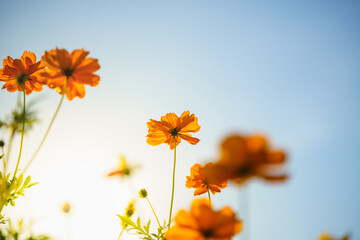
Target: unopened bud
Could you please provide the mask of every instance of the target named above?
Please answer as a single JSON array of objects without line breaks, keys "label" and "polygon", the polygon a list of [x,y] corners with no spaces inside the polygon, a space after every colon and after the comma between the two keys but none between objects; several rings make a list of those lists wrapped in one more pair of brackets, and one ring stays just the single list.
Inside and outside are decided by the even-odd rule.
[{"label": "unopened bud", "polygon": [[67,202],[65,202],[62,207],[62,212],[66,214],[68,214],[69,213],[71,209],[71,205]]},{"label": "unopened bud", "polygon": [[132,200],[128,203],[128,205],[125,210],[125,215],[130,218],[135,212],[136,211],[135,206],[135,201],[134,199]]},{"label": "unopened bud", "polygon": [[141,198],[146,198],[148,195],[147,191],[145,190],[147,189],[141,189],[139,192],[140,199]]}]

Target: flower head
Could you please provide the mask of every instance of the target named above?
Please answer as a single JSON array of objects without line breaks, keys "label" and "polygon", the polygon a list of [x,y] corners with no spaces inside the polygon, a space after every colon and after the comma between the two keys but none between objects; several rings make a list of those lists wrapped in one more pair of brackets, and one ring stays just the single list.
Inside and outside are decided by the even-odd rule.
[{"label": "flower head", "polygon": [[341,238],[336,238],[332,236],[328,233],[323,233],[319,236],[318,240],[348,240],[350,239],[350,235],[348,235],[348,234],[344,236]]},{"label": "flower head", "polygon": [[57,90],[61,94],[64,92],[67,83],[66,96],[69,101],[76,97],[83,98],[85,95],[85,84],[92,86],[98,86],[100,79],[98,75],[94,74],[100,67],[97,59],[89,58],[86,56],[90,53],[82,49],[75,50],[70,53],[64,49],[57,49],[57,48],[44,53],[42,60],[48,68],[41,73],[41,77],[46,80],[49,87]]},{"label": "flower head", "polygon": [[221,145],[221,153],[220,160],[212,167],[210,167],[205,170],[210,177],[218,180],[223,179],[230,179],[239,184],[243,184],[249,179],[254,177],[261,178],[267,181],[274,182],[280,182],[287,179],[287,175],[278,171],[286,162],[286,154],[282,151],[270,149],[266,138],[258,135],[250,136],[232,135],[224,140]]},{"label": "flower head", "polygon": [[226,207],[219,211],[214,211],[211,207],[208,200],[204,199],[197,199],[192,202],[191,211],[181,210],[175,215],[175,225],[166,232],[166,240],[184,240],[182,239],[190,240],[230,240],[232,236],[238,233],[242,230],[242,221],[238,220],[230,207]]},{"label": "flower head", "polygon": [[17,132],[21,133],[22,131],[22,125],[24,122],[24,132],[31,130],[35,123],[37,123],[39,120],[36,115],[36,110],[35,112],[32,108],[32,102],[26,105],[25,114],[23,111],[23,107],[22,105],[19,101],[18,103],[11,116],[10,116],[4,121],[2,121],[0,125],[2,125],[8,128],[13,133]]},{"label": "flower head", "polygon": [[24,51],[24,52],[20,59],[13,59],[9,56],[3,60],[3,67],[0,71],[0,81],[6,82],[1,89],[6,89],[10,92],[21,91],[25,91],[26,95],[29,95],[32,91],[41,92],[44,81],[40,80],[38,75],[39,71],[45,67],[40,61],[36,62],[36,58],[35,54],[29,51]]},{"label": "flower head", "polygon": [[221,189],[225,188],[227,186],[227,182],[226,180],[222,181],[218,181],[217,182],[215,178],[210,178],[208,179],[207,173],[208,172],[204,171],[204,168],[210,167],[214,165],[214,163],[207,163],[205,167],[199,164],[196,164],[192,166],[190,172],[190,176],[187,176],[186,187],[189,188],[195,188],[194,195],[194,196],[199,195],[205,193],[209,190],[214,194],[217,192],[221,192]]},{"label": "flower head", "polygon": [[197,132],[201,129],[198,123],[198,118],[193,114],[190,115],[190,111],[186,111],[179,117],[174,113],[168,113],[164,116],[161,117],[161,121],[157,121],[152,119],[147,124],[148,128],[147,143],[153,146],[156,146],[162,143],[170,145],[170,149],[174,149],[176,142],[176,146],[180,143],[182,139],[194,145],[198,143],[200,140],[191,136],[189,133],[192,132]]},{"label": "flower head", "polygon": [[[132,199],[128,204],[125,210],[124,216],[128,217],[126,218],[131,218],[135,212],[136,211],[135,207],[135,203],[136,203],[135,199]],[[123,228],[125,228],[129,225],[127,223],[121,220],[121,224]]]},{"label": "flower head", "polygon": [[71,207],[70,203],[66,202],[65,202],[62,207],[62,212],[66,214],[67,214],[71,211]]},{"label": "flower head", "polygon": [[145,198],[149,195],[148,194],[145,188],[144,188],[140,190],[139,193],[139,197],[141,198]]},{"label": "flower head", "polygon": [[127,177],[132,175],[134,171],[138,166],[136,165],[131,165],[127,162],[125,157],[122,154],[119,158],[119,164],[116,170],[115,170],[111,172],[106,176],[110,177],[115,176],[119,176],[122,178]]},{"label": "flower head", "polygon": [[130,217],[128,218],[132,217],[132,216],[135,212],[136,211],[135,206],[135,201],[134,199],[130,201],[127,206],[125,210],[125,216]]}]

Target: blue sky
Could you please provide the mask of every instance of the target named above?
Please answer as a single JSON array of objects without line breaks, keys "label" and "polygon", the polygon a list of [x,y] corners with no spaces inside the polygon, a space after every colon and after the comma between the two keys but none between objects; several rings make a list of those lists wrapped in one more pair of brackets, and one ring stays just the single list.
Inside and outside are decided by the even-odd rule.
[{"label": "blue sky", "polygon": [[[219,207],[229,204],[234,206],[251,224],[251,240],[284,239],[315,239],[323,231],[329,231],[339,236],[347,232],[353,233],[353,239],[360,239],[360,191],[357,185],[360,181],[359,169],[360,99],[359,65],[360,61],[360,4],[355,1],[72,1],[0,1],[0,19],[2,23],[0,53],[2,59],[8,56],[19,58],[24,50],[31,50],[40,57],[44,51],[57,47],[69,50],[84,48],[90,51],[90,56],[99,59],[101,83],[97,88],[88,87],[85,98],[65,103],[42,153],[32,171],[33,178],[37,176],[45,183],[54,181],[47,172],[71,168],[71,164],[89,168],[89,172],[96,174],[96,169],[106,169],[116,166],[117,154],[123,153],[145,166],[138,175],[139,183],[153,177],[158,182],[148,186],[154,193],[155,206],[162,207],[163,195],[169,196],[156,184],[166,182],[170,177],[158,170],[171,169],[171,152],[164,146],[155,148],[147,145],[144,137],[147,132],[145,123],[150,118],[156,119],[168,112],[180,113],[188,109],[199,117],[201,130],[197,135],[202,141],[196,146],[187,146],[184,142],[180,150],[177,181],[178,197],[175,207],[186,209],[193,196],[182,182],[192,164],[216,158],[220,140],[230,132],[248,133],[265,132],[275,147],[284,148],[289,154],[288,170],[291,178],[286,184],[273,186],[260,182],[252,182],[246,189],[232,188],[215,197],[215,205]],[[59,96],[48,89],[37,95],[44,100],[38,104],[43,124],[26,137],[24,154],[31,154],[55,109]],[[5,116],[15,104],[16,95],[3,90],[0,95],[0,115]],[[241,209],[240,202],[245,191],[250,202],[250,210]],[[114,202],[114,206],[121,209],[128,199],[124,199],[122,204]],[[116,228],[116,218],[110,218],[108,223]],[[121,182],[112,182],[111,188],[121,187]],[[28,193],[31,201],[42,201]],[[109,209],[109,215],[121,210]],[[165,217],[168,209],[159,210]],[[96,206],[100,213],[103,206]],[[35,93],[28,98],[36,98]]]}]

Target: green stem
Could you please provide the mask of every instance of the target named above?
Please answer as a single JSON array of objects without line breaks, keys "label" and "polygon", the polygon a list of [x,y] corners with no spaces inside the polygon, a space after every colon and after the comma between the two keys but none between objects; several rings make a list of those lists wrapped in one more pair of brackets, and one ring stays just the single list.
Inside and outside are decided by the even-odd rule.
[{"label": "green stem", "polygon": [[[5,157],[5,167],[8,163],[10,158],[10,153],[12,149],[12,145],[15,134],[17,130],[17,128],[14,128],[12,125],[12,130],[8,143],[9,141]],[[19,92],[17,99],[16,112],[17,110],[17,108],[20,106],[21,102],[21,95],[23,94],[19,94],[22,92]],[[4,173],[5,175],[6,171],[4,168]]]},{"label": "green stem", "polygon": [[26,98],[25,87],[24,85],[23,90],[23,120],[21,136],[20,149],[18,158],[16,166],[14,173],[13,178],[15,178],[16,174],[17,173],[20,161],[22,152],[23,144],[24,129],[25,125],[25,113]]},{"label": "green stem", "polygon": [[35,158],[41,148],[47,137],[53,124],[56,117],[62,104],[64,97],[66,94],[68,83],[68,79],[67,77],[65,88],[63,92],[59,103],[51,121],[38,147],[32,156],[28,163],[24,169],[24,172],[26,172],[26,171],[29,167]]},{"label": "green stem", "polygon": [[174,150],[174,160],[173,173],[172,188],[172,192],[171,203],[169,217],[168,228],[170,228],[172,213],[173,203],[174,193],[175,179],[175,175],[176,159],[176,138],[174,135],[174,145],[175,143]]},{"label": "green stem", "polygon": [[[0,181],[3,187],[4,185],[5,187],[6,188],[7,188],[7,181],[5,181],[6,175],[5,169],[6,169],[5,159],[3,157],[4,167],[4,172],[1,178],[0,177]],[[3,217],[1,214],[4,204],[4,203],[2,200],[0,203],[0,216]],[[2,189],[1,191],[6,194],[7,190],[7,189]],[[2,147],[2,154],[4,154],[4,150]],[[8,198],[6,197],[5,197],[6,199]],[[2,197],[1,199],[3,199]]]},{"label": "green stem", "polygon": [[120,239],[123,232],[125,228],[122,228],[122,229],[119,235],[117,240],[119,240]]},{"label": "green stem", "polygon": [[[3,174],[6,175],[6,167],[5,156],[3,156],[2,161],[3,159],[3,172],[4,170]],[[1,147],[2,151],[1,150],[1,155],[4,155],[4,151],[4,147]]]},{"label": "green stem", "polygon": [[147,197],[146,198],[146,199],[152,210],[156,219],[160,229],[161,225],[157,216],[153,207]]},{"label": "green stem", "polygon": [[207,189],[209,201],[210,203],[210,207],[211,205],[211,200],[209,188]]},{"label": "green stem", "polygon": [[[4,164],[5,168],[7,164],[8,164],[10,156],[11,148],[12,150],[12,145],[15,133],[16,133],[16,130],[14,129],[12,129],[12,132],[10,136],[8,145],[6,153],[4,160]],[[4,174],[6,173],[6,169],[4,169]]]}]

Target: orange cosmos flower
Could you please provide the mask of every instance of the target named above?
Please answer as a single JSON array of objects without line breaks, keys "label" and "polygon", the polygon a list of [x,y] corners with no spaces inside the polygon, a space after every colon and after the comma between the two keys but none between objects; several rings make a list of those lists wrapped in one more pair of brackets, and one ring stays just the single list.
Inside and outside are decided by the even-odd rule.
[{"label": "orange cosmos flower", "polygon": [[332,236],[328,233],[323,233],[319,236],[318,240],[348,240],[350,239],[350,235],[348,235],[348,234],[340,238],[336,238]]},{"label": "orange cosmos flower", "polygon": [[122,154],[119,158],[119,163],[117,169],[107,174],[108,177],[116,176],[120,176],[122,178],[131,176],[136,169],[140,167],[137,165],[132,165],[127,162],[125,157]]},{"label": "orange cosmos flower", "polygon": [[192,202],[190,213],[185,210],[180,210],[175,217],[175,225],[168,230],[165,236],[167,240],[229,240],[236,234],[242,230],[242,221],[236,219],[236,216],[230,207],[226,207],[219,211],[214,211],[211,207],[208,200],[204,199],[197,199]]},{"label": "orange cosmos flower", "polygon": [[100,67],[97,59],[89,58],[86,56],[90,53],[81,49],[74,50],[71,54],[64,49],[55,49],[48,52],[46,51],[42,59],[48,69],[41,73],[41,77],[46,80],[49,87],[57,90],[61,95],[65,89],[67,82],[66,96],[69,101],[76,97],[83,98],[85,95],[85,84],[92,86],[98,86],[100,79],[98,75],[94,74]]},{"label": "orange cosmos flower", "polygon": [[161,121],[157,121],[152,119],[147,124],[148,128],[147,143],[154,146],[164,143],[170,145],[170,149],[174,149],[175,145],[174,138],[176,142],[176,147],[181,141],[181,139],[185,140],[193,145],[197,144],[200,140],[191,136],[188,132],[197,132],[201,129],[198,123],[198,118],[193,114],[190,115],[190,111],[186,111],[179,117],[174,113],[169,113],[161,117]]},{"label": "orange cosmos flower", "polygon": [[6,82],[1,89],[6,89],[10,92],[21,91],[25,91],[26,95],[29,95],[32,91],[41,92],[44,82],[39,79],[38,75],[39,71],[45,67],[40,61],[36,62],[36,58],[35,54],[29,51],[24,51],[24,52],[20,59],[13,59],[9,56],[3,60],[3,67],[0,71],[0,81]]},{"label": "orange cosmos flower", "polygon": [[66,214],[70,213],[71,209],[71,204],[69,202],[65,202],[62,206],[61,211],[62,209],[62,212]]},{"label": "orange cosmos flower", "polygon": [[266,138],[258,135],[250,136],[233,135],[224,140],[221,145],[221,156],[219,162],[215,164],[215,165],[204,170],[211,180],[218,179],[216,180],[230,179],[241,185],[251,178],[256,177],[273,182],[280,182],[285,180],[288,178],[286,174],[279,173],[279,169],[286,163],[286,154],[282,151],[274,150],[270,149]]},{"label": "orange cosmos flower", "polygon": [[[227,181],[211,181],[216,179],[212,178],[208,179],[207,174],[207,173],[203,171],[204,167],[203,168],[201,164],[196,164],[191,167],[191,169],[190,176],[187,176],[186,187],[191,188],[195,188],[194,195],[194,196],[199,195],[205,193],[209,190],[214,194],[217,192],[221,192],[221,189],[225,188],[227,185]],[[210,167],[214,165],[214,163],[207,163],[205,167]]]}]

